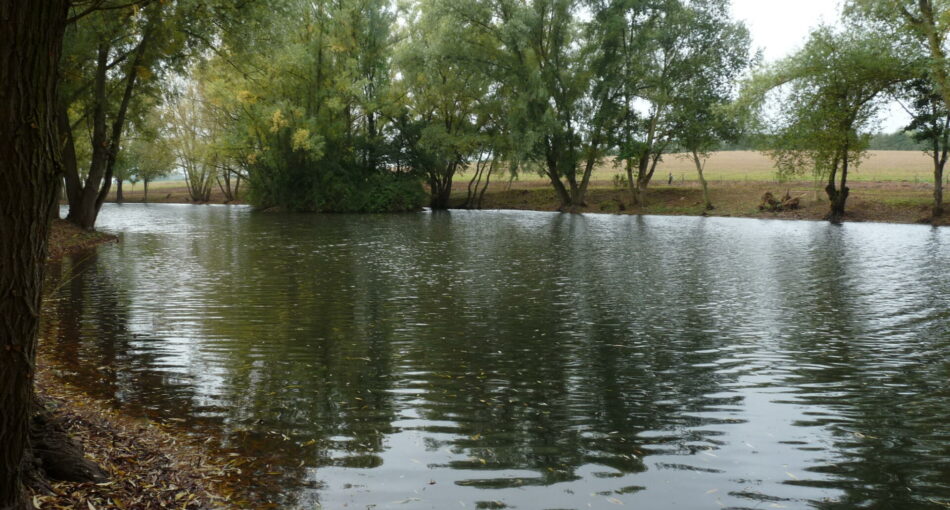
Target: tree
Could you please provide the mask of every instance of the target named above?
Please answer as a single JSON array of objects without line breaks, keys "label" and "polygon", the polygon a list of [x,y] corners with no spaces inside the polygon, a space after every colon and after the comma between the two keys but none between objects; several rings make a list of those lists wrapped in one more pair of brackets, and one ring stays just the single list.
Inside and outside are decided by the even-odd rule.
[{"label": "tree", "polygon": [[645,192],[662,157],[674,141],[673,94],[683,82],[685,72],[692,72],[691,66],[683,65],[686,52],[679,52],[681,38],[687,35],[685,23],[685,7],[677,0],[654,2],[607,1],[603,11],[607,18],[615,20],[609,47],[614,47],[616,55],[612,73],[620,77],[621,127],[618,143],[618,160],[624,165],[633,204],[643,204]]},{"label": "tree", "polygon": [[943,0],[892,0],[885,2],[866,0],[850,0],[846,5],[846,13],[858,22],[870,24],[877,30],[890,32],[902,44],[901,48],[906,64],[913,72],[908,78],[908,89],[913,97],[913,126],[922,129],[918,136],[914,136],[915,140],[928,142],[928,153],[934,160],[934,194],[933,219],[939,218],[943,213],[943,168],[945,164],[945,150],[940,146],[945,143],[944,132],[947,128],[940,125],[943,112],[950,111],[950,69],[947,65],[948,45],[948,32],[950,28],[950,3]]},{"label": "tree", "polygon": [[[116,10],[119,6],[104,0],[97,0],[72,3],[67,0],[47,0],[31,2],[0,0],[0,117],[0,236],[4,241],[0,246],[0,409],[0,510],[19,510],[33,507],[26,500],[22,486],[33,396],[35,357],[41,295],[50,221],[54,207],[59,174],[77,154],[70,150],[69,118],[65,116],[58,87],[63,72],[61,55],[67,26],[79,22],[102,11]],[[159,2],[122,0],[122,5],[130,9]],[[98,141],[108,141],[101,132],[100,111],[95,114]],[[68,142],[61,152],[64,139]]]},{"label": "tree", "polygon": [[476,67],[465,65],[453,57],[459,50],[453,46],[457,40],[455,28],[437,11],[426,9],[427,4],[423,3],[410,12],[408,24],[396,60],[400,78],[394,86],[394,128],[399,130],[397,140],[408,165],[425,177],[430,189],[430,207],[434,209],[448,209],[455,174],[477,159],[476,172],[483,170],[480,165],[486,148],[487,136],[485,132],[490,119],[486,106],[490,101],[489,94],[490,80]]},{"label": "tree", "polygon": [[941,217],[944,213],[943,201],[944,171],[950,152],[950,111],[941,97],[935,90],[934,81],[927,79],[918,79],[907,83],[905,87],[905,94],[910,100],[910,107],[908,111],[912,116],[912,122],[907,128],[915,142],[927,145],[926,153],[932,159],[934,167],[934,202],[932,210],[933,220]]},{"label": "tree", "polygon": [[124,159],[128,161],[131,176],[143,182],[143,202],[148,202],[148,194],[149,184],[155,180],[169,174],[176,167],[176,160],[173,153],[164,141],[155,138],[140,135],[131,140],[128,147],[121,152],[120,160]]},{"label": "tree", "polygon": [[210,149],[209,131],[206,125],[207,116],[204,111],[204,99],[196,83],[190,83],[173,99],[167,101],[167,106],[164,110],[164,124],[167,128],[168,132],[165,142],[175,156],[177,163],[184,172],[186,184],[192,202],[204,203],[209,201],[215,180],[215,168],[214,155]]},{"label": "tree", "polygon": [[29,508],[22,486],[24,453],[28,445],[29,418],[31,414],[43,267],[47,252],[47,239],[59,165],[55,104],[56,100],[57,68],[61,52],[69,5],[66,0],[49,0],[41,2],[24,2],[17,0],[0,0],[0,98],[0,183],[0,279],[0,410],[0,506],[1,510],[17,510]]},{"label": "tree", "polygon": [[[112,186],[119,147],[133,100],[141,82],[147,80],[158,62],[161,51],[156,51],[165,12],[162,2],[152,2],[141,8],[138,4],[93,13],[71,26],[68,35],[68,52],[64,57],[61,71],[66,81],[60,97],[60,123],[65,147],[64,171],[69,207],[68,220],[85,229],[93,229],[99,211]],[[76,130],[82,123],[88,127],[91,154],[84,180],[80,174],[77,158],[69,156],[76,152]],[[77,112],[78,120],[70,116],[70,111]]]},{"label": "tree", "polygon": [[950,4],[945,0],[849,0],[844,11],[850,15],[881,23],[885,29],[898,36],[910,37],[919,44],[909,46],[918,51],[923,50],[927,57],[925,64],[928,71],[927,75],[934,85],[934,89],[943,100],[945,107],[950,108],[950,70],[947,66],[948,42],[947,36],[950,31]]},{"label": "tree", "polygon": [[[59,98],[60,122],[64,148],[64,171],[70,210],[68,219],[83,228],[92,229],[102,204],[111,189],[119,149],[126,130],[138,123],[157,105],[163,84],[171,78],[183,74],[189,62],[206,57],[222,40],[233,41],[225,34],[241,24],[241,20],[262,14],[253,1],[217,0],[139,1],[113,0],[94,0],[80,4],[88,7],[67,33],[67,53],[60,62],[64,85]],[[88,166],[80,169],[82,161],[70,155],[89,151]]]},{"label": "tree", "polygon": [[710,152],[719,148],[723,142],[738,141],[741,134],[741,123],[728,107],[736,92],[736,80],[752,63],[750,56],[750,39],[748,31],[744,26],[729,19],[728,2],[718,0],[692,4],[690,25],[692,29],[683,44],[692,48],[690,61],[695,71],[687,83],[683,84],[673,113],[676,145],[684,149],[695,165],[702,188],[705,210],[713,209],[703,171]]},{"label": "tree", "polygon": [[117,203],[122,203],[124,200],[123,185],[124,181],[129,180],[134,174],[134,170],[131,165],[131,162],[125,152],[126,151],[118,150],[116,162],[114,165],[113,177],[115,181],[116,189],[115,199]]},{"label": "tree", "polygon": [[868,129],[881,104],[881,98],[903,80],[907,72],[905,62],[896,56],[890,39],[876,33],[849,28],[838,32],[825,26],[813,31],[804,48],[758,76],[744,93],[750,97],[765,98],[765,91],[784,87],[787,92],[782,98],[770,153],[781,173],[799,173],[810,169],[827,179],[826,192],[830,201],[829,221],[840,222],[845,214],[845,205],[850,192],[847,183],[849,172],[858,165],[868,146]]},{"label": "tree", "polygon": [[232,118],[222,143],[235,167],[249,179],[248,201],[263,208],[277,206],[299,211],[373,212],[420,209],[425,197],[419,178],[400,166],[391,142],[395,136],[390,120],[380,114],[389,109],[392,64],[394,11],[390,2],[381,0],[306,1],[287,0],[269,5],[270,10],[262,14],[255,34],[243,33],[243,41],[222,50],[210,65],[226,72],[204,77],[201,86],[209,102]]},{"label": "tree", "polygon": [[692,142],[697,156],[715,146],[716,135],[725,135],[724,118],[714,118],[715,104],[725,102],[731,97],[734,80],[749,64],[749,36],[743,25],[730,19],[728,2],[724,0],[668,0],[656,1],[601,0],[589,2],[593,15],[588,31],[589,44],[594,48],[594,91],[598,91],[618,129],[616,133],[617,159],[623,166],[630,184],[631,201],[641,203],[658,165],[664,155],[688,140]]},{"label": "tree", "polygon": [[574,210],[583,207],[593,168],[609,149],[615,117],[611,111],[611,86],[603,86],[614,79],[611,75],[593,73],[592,68],[598,61],[599,46],[588,43],[584,36],[585,27],[578,21],[578,14],[585,6],[580,0],[541,0],[530,2],[480,0],[462,3],[440,0],[432,4],[457,31],[460,51],[455,57],[461,65],[477,67],[491,79],[493,91],[505,98],[507,109],[504,131],[517,142],[509,156],[515,167],[534,166],[548,179],[560,200],[562,210]]}]

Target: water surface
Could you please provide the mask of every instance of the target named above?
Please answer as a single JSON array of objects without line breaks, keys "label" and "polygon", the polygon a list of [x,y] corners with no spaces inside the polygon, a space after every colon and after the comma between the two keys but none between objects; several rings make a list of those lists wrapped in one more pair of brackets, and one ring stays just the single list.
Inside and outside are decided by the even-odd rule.
[{"label": "water surface", "polygon": [[100,217],[100,229],[121,235],[121,242],[53,270],[59,286],[46,303],[45,347],[63,378],[127,411],[212,437],[212,443],[245,459],[250,496],[285,508],[477,508],[572,509],[628,507],[658,509],[752,508],[947,508],[950,491],[950,230],[875,224],[834,226],[823,223],[702,218],[571,215],[525,212],[464,212],[371,216],[264,215],[241,207],[108,205]]}]

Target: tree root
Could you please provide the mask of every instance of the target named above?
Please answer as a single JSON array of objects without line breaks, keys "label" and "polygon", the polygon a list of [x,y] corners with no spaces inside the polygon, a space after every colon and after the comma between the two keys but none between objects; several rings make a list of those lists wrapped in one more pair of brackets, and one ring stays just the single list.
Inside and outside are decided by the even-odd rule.
[{"label": "tree root", "polygon": [[86,458],[82,447],[66,433],[63,423],[48,409],[45,402],[37,400],[30,428],[30,446],[24,459],[25,483],[34,490],[41,493],[51,493],[50,481],[65,481],[83,483],[100,483],[107,480],[107,475],[99,466]]}]

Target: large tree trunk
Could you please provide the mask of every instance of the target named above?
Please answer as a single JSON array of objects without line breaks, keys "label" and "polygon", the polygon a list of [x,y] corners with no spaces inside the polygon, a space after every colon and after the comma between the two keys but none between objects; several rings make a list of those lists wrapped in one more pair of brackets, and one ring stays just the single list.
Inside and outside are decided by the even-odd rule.
[{"label": "large tree trunk", "polygon": [[564,184],[558,176],[555,170],[548,169],[547,174],[549,179],[557,194],[562,210],[568,210],[572,205],[571,196]]},{"label": "large tree trunk", "polygon": [[56,120],[56,94],[57,72],[69,4],[68,0],[49,0],[26,2],[19,0],[0,0],[0,240],[0,390],[0,510],[29,509],[22,485],[24,453],[28,446],[41,292],[51,209],[55,198],[55,183],[59,173]]},{"label": "large tree trunk", "polygon": [[434,170],[429,179],[430,191],[430,207],[434,210],[445,210],[449,208],[454,174],[456,170],[454,164],[447,167]]},{"label": "large tree trunk", "polygon": [[627,185],[630,193],[631,203],[634,205],[641,205],[641,199],[639,192],[635,183],[636,179],[634,172],[633,160],[629,158],[625,160],[625,168],[627,179]]},{"label": "large tree trunk", "polygon": [[[93,229],[98,210],[96,206],[96,199],[100,190],[100,183],[104,189],[111,186],[111,179],[104,176],[108,150],[106,124],[107,77],[108,59],[110,48],[109,44],[101,43],[97,50],[97,60],[96,75],[94,87],[94,101],[92,147],[91,163],[85,183],[71,194],[78,201],[70,203],[67,220],[84,229],[89,230]],[[79,177],[68,179],[72,181],[80,181]]]},{"label": "large tree trunk", "polygon": [[636,176],[632,174],[632,163],[628,164],[628,180],[630,184],[632,196],[635,205],[645,206],[645,195],[649,185],[656,170],[660,156],[648,153],[637,159],[636,172]]},{"label": "large tree trunk", "polygon": [[572,191],[572,199],[576,207],[587,207],[586,200],[586,193],[589,187],[593,171],[598,159],[596,154],[599,147],[599,137],[595,136],[591,143],[590,152],[585,162],[581,181]]}]

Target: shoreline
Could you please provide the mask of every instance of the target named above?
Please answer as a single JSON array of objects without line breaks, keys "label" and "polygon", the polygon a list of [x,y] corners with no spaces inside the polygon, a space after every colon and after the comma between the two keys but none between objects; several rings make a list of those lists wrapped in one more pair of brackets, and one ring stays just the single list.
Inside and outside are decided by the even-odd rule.
[{"label": "shoreline", "polygon": [[[109,479],[102,483],[51,482],[53,494],[31,491],[30,496],[35,509],[87,508],[116,508],[133,510],[164,507],[188,509],[213,508],[235,508],[243,506],[240,460],[228,454],[210,449],[202,440],[156,421],[126,413],[68,383],[43,351],[51,348],[43,338],[37,357],[36,393],[61,422],[69,435],[82,445],[86,457],[108,472]],[[732,187],[731,192],[743,200],[734,200],[707,214],[701,214],[700,190],[684,186],[660,186],[649,190],[647,207],[635,208],[624,206],[625,190],[597,188],[591,189],[587,208],[579,212],[598,214],[737,217],[741,218],[819,221],[827,206],[826,200],[802,200],[802,209],[780,213],[749,211],[754,203],[749,186]],[[71,256],[80,256],[100,245],[118,242],[118,236],[82,230],[63,220],[54,220],[50,236],[50,263]],[[557,212],[557,201],[553,191],[539,187],[535,189],[520,189],[493,191],[486,194],[483,210],[524,210]],[[859,195],[851,204],[854,212],[845,219],[849,222],[876,221],[911,224],[921,222],[905,220],[927,212],[925,204],[897,205],[883,211],[891,215],[880,215],[882,204]],[[721,195],[713,194],[713,201],[728,199],[728,189]],[[756,183],[777,190],[775,183]],[[802,191],[794,186],[788,186],[794,194]]]},{"label": "shoreline", "polygon": [[[92,397],[62,379],[44,354],[47,339],[39,338],[35,387],[37,400],[74,442],[80,445],[86,459],[98,465],[108,476],[102,483],[82,483],[42,480],[48,488],[29,488],[29,497],[34,509],[94,509],[115,508],[125,510],[175,508],[187,510],[239,508],[231,499],[239,483],[235,477],[240,474],[237,459],[214,452],[203,446],[202,440],[178,433],[150,420],[127,415]],[[118,242],[118,236],[83,230],[61,219],[54,219],[50,231],[48,264],[55,264],[67,257],[84,255],[102,245]]]},{"label": "shoreline", "polygon": [[[715,209],[708,211],[703,210],[702,192],[698,182],[692,181],[654,185],[646,191],[646,206],[633,206],[629,191],[605,181],[593,181],[587,193],[586,207],[577,209],[577,213],[635,215],[731,217],[761,219],[825,221],[829,207],[824,191],[815,187],[813,180],[779,183],[775,181],[726,181],[710,181],[709,194]],[[943,226],[950,226],[950,203],[946,207],[948,212],[934,224],[932,217],[933,185],[928,183],[859,181],[851,184],[844,222],[870,222]],[[504,182],[493,183],[485,195],[481,207],[474,210],[526,210],[556,212],[561,208],[554,191],[547,182],[535,181],[513,181],[510,187]],[[800,208],[781,212],[762,211],[758,208],[766,191],[778,197],[787,193],[800,199]],[[159,198],[148,202],[158,204],[196,204],[188,198],[187,189],[167,188]],[[450,209],[463,209],[468,183],[466,178],[456,178]],[[246,205],[243,200],[226,202],[218,190],[207,204]],[[124,204],[141,203],[141,193],[126,191]],[[114,193],[108,201],[114,203]]]},{"label": "shoreline", "polygon": [[[703,208],[702,191],[698,184],[692,183],[657,186],[647,190],[645,206],[632,206],[628,190],[597,187],[588,190],[586,207],[575,212],[598,214],[710,217],[784,220],[825,221],[830,206],[822,190],[818,195],[811,183],[742,182],[715,186],[710,185],[709,193],[715,209],[707,211]],[[843,223],[874,223],[950,226],[950,208],[935,224],[932,220],[931,190],[919,185],[902,185],[891,183],[859,183],[852,187]],[[481,210],[521,210],[558,211],[560,206],[554,191],[546,188],[520,189],[490,191],[485,195]],[[775,212],[759,210],[763,196],[767,191],[779,196],[788,193],[794,198],[800,198],[800,208]]]}]

